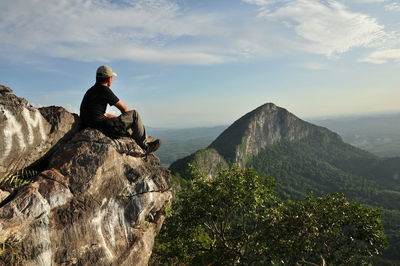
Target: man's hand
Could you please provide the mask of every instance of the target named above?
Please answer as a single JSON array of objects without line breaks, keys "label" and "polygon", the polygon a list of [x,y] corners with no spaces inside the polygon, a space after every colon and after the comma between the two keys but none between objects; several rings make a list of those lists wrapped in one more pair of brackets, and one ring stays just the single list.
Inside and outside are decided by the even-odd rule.
[{"label": "man's hand", "polygon": [[104,116],[106,116],[108,118],[113,118],[118,117],[118,116],[111,114],[105,113]]},{"label": "man's hand", "polygon": [[122,101],[118,101],[115,105],[122,113],[125,113],[129,111],[129,109]]}]

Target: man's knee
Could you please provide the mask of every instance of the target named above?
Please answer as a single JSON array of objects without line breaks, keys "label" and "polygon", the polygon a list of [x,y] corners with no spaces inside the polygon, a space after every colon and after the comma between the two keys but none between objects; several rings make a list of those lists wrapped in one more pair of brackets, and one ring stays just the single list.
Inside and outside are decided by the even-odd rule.
[{"label": "man's knee", "polygon": [[133,121],[137,121],[139,118],[139,113],[135,110],[131,110],[128,112],[131,112],[131,116],[133,120]]},{"label": "man's knee", "polygon": [[130,110],[121,115],[123,117],[136,117],[138,116],[138,112],[135,110]]},{"label": "man's knee", "polygon": [[139,113],[135,110],[131,110],[120,116],[121,121],[126,125],[129,127],[143,127]]}]

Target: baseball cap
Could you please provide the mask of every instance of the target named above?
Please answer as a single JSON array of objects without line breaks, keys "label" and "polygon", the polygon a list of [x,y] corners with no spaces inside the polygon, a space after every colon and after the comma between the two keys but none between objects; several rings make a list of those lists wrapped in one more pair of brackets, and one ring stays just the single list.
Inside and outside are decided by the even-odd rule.
[{"label": "baseball cap", "polygon": [[98,77],[106,77],[117,76],[117,74],[113,72],[111,67],[104,65],[100,66],[97,70],[96,75]]}]

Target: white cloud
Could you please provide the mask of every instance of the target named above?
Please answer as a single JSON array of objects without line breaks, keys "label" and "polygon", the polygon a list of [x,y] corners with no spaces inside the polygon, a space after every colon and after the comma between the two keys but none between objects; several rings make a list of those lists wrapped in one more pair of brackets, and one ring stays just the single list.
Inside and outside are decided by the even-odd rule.
[{"label": "white cloud", "polygon": [[400,12],[400,3],[396,2],[395,2],[393,3],[392,3],[385,5],[385,9],[389,11],[396,11]]},{"label": "white cloud", "polygon": [[372,45],[374,41],[378,40],[385,36],[384,27],[377,23],[376,19],[372,18],[367,15],[350,11],[342,4],[337,1],[296,0],[292,0],[276,8],[266,8],[260,11],[259,17],[272,21],[284,22],[287,27],[305,40],[309,41],[302,44],[303,49],[311,53],[324,54],[328,56],[344,53],[355,47],[366,47]]},{"label": "white cloud", "polygon": [[353,0],[353,2],[360,3],[380,3],[388,1],[386,0]]},{"label": "white cloud", "polygon": [[143,74],[145,75],[140,75],[132,77],[136,80],[145,80],[150,79],[154,77],[155,77],[155,75],[149,74]]},{"label": "white cloud", "polygon": [[241,0],[253,6],[259,17],[253,17],[248,13],[239,11],[230,14],[222,11],[207,12],[179,6],[180,1],[170,0],[19,0],[0,1],[0,57],[27,61],[36,55],[84,61],[100,61],[125,60],[176,65],[204,65],[275,56],[283,54],[304,53],[320,54],[332,57],[347,52],[352,48],[373,46],[386,38],[383,26],[370,16],[348,10],[342,3],[332,0]]},{"label": "white cloud", "polygon": [[245,2],[249,4],[252,4],[260,6],[268,5],[276,2],[276,0],[243,0],[241,1]]},{"label": "white cloud", "polygon": [[166,0],[125,0],[119,3],[103,0],[60,0],[56,1],[46,0],[15,0],[0,2],[0,19],[1,49],[0,54],[5,57],[20,53],[33,54],[43,54],[57,57],[88,61],[107,61],[115,59],[121,59],[178,64],[210,64],[219,63],[229,60],[228,56],[219,54],[210,49],[198,44],[186,49],[180,45],[169,45],[181,38],[195,38],[205,32],[213,33],[212,27],[215,17],[206,15],[186,14],[180,13],[179,6],[174,2]]},{"label": "white cloud", "polygon": [[384,64],[389,62],[392,61],[400,63],[400,49],[391,49],[387,50],[375,51],[368,56],[360,60],[362,62],[367,62],[377,64]]},{"label": "white cloud", "polygon": [[297,66],[299,67],[312,70],[328,70],[331,68],[327,65],[316,62],[307,62],[299,65]]}]

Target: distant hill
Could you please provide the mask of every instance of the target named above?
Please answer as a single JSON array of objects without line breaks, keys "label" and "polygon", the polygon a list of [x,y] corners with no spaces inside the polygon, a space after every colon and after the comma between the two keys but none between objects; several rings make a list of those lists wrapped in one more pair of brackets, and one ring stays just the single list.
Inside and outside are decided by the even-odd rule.
[{"label": "distant hill", "polygon": [[221,132],[227,128],[227,126],[217,126],[213,127],[205,127],[187,128],[179,129],[147,128],[148,134],[161,139],[163,143],[159,150],[155,153],[160,159],[161,163],[164,167],[168,167],[172,162],[189,155],[197,150],[202,149],[208,146]]},{"label": "distant hill", "polygon": [[347,197],[383,209],[385,228],[390,238],[391,246],[384,256],[392,260],[400,260],[400,158],[383,159],[366,151],[362,150],[344,142],[340,136],[326,128],[315,125],[302,120],[286,110],[270,103],[259,107],[240,118],[216,138],[209,146],[171,164],[170,168],[173,173],[178,173],[183,177],[190,178],[189,163],[211,175],[220,169],[235,163],[243,167],[252,167],[261,174],[269,174],[276,178],[278,190],[282,198],[299,199],[310,193],[318,195],[334,192],[343,192]]},{"label": "distant hill", "polygon": [[400,156],[400,113],[396,114],[375,115],[363,116],[353,116],[338,118],[318,120],[310,120],[314,123],[328,128],[340,134],[345,142],[368,151],[382,157],[387,157]]}]

